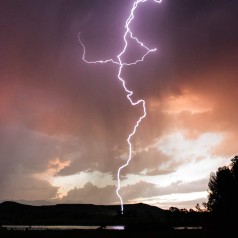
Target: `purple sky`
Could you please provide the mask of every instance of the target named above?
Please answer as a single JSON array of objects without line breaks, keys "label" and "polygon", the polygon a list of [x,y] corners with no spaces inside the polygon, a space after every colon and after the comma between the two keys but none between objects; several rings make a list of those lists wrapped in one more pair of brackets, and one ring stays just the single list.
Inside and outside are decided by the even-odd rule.
[{"label": "purple sky", "polygon": [[[120,83],[117,79],[117,66],[111,64],[89,65],[82,61],[83,50],[78,40],[79,31],[87,50],[87,58],[92,60],[113,58],[122,50],[124,26],[133,3],[133,0],[53,0],[49,1],[37,0],[2,0],[0,4],[0,45],[1,49],[0,66],[0,200],[43,200],[57,202],[76,202],[102,204],[117,204],[119,201],[115,194],[117,168],[124,163],[128,152],[126,139],[141,112],[141,107],[131,107]],[[125,203],[143,202],[165,208],[172,206],[194,208],[196,203],[207,200],[207,188],[210,172],[214,172],[220,166],[229,164],[231,158],[237,154],[238,126],[237,102],[238,98],[237,68],[238,56],[238,2],[234,0],[165,0],[160,4],[155,4],[152,0],[143,4],[137,11],[132,26],[133,33],[151,48],[158,48],[157,52],[149,55],[144,62],[123,71],[128,87],[135,92],[135,99],[143,98],[146,102],[148,115],[141,124],[136,135],[133,139],[133,158],[130,164],[122,173],[122,195]],[[142,55],[140,49],[132,44],[127,57],[132,58]]]}]

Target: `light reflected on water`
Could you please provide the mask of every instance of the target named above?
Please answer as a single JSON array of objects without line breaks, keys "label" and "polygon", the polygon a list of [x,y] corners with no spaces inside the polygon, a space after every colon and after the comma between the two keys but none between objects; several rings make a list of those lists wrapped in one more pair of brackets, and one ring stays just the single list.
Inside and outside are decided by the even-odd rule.
[{"label": "light reflected on water", "polygon": [[112,230],[125,230],[125,227],[123,226],[107,226],[103,229]]},{"label": "light reflected on water", "polygon": [[29,230],[94,230],[98,229],[113,230],[124,230],[125,228],[125,227],[120,225],[116,226],[74,226],[67,226],[59,225],[61,226],[51,225],[38,225],[40,226],[35,225],[31,226],[27,225],[3,225],[2,228],[4,228],[8,230],[24,230],[22,231]]},{"label": "light reflected on water", "polygon": [[188,227],[182,226],[178,227],[173,227],[174,230],[200,230],[203,228],[200,226],[192,226],[194,227],[190,226],[186,226]]}]

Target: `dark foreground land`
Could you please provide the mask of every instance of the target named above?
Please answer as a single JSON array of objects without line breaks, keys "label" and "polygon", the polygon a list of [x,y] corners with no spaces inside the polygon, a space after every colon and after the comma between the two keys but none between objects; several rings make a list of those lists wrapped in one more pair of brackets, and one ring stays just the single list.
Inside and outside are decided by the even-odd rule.
[{"label": "dark foreground land", "polygon": [[[232,229],[222,229],[222,222],[218,226],[216,221],[211,218],[210,214],[198,212],[182,212],[176,209],[166,210],[144,204],[125,205],[124,215],[120,214],[120,206],[99,206],[88,204],[64,204],[45,206],[33,206],[25,205],[13,202],[4,202],[0,204],[0,238],[16,238],[20,237],[29,238],[85,238],[89,237],[98,238],[102,237],[105,238],[128,238],[136,237],[153,238],[167,238],[171,237],[176,238],[191,238],[234,237],[238,237],[236,226],[232,226]],[[96,230],[41,230],[27,229],[23,230],[19,229],[9,229],[8,225],[13,226],[29,226],[27,227],[40,226],[97,226],[101,228]],[[109,230],[103,229],[107,226],[123,226],[126,230]],[[175,230],[174,227],[202,227],[202,229],[195,230],[189,229],[179,230]]]},{"label": "dark foreground land", "polygon": [[[79,238],[81,237],[86,238],[90,237],[97,238],[130,238],[134,237],[155,238],[195,238],[205,238],[220,237],[221,234],[213,230],[181,230],[147,231],[139,231],[141,232],[133,231],[129,231],[95,230],[82,230],[60,231],[51,231],[53,230],[47,231],[14,231],[0,230],[0,237],[7,238],[15,238],[19,237],[30,238],[74,238]],[[234,234],[228,232],[225,237],[227,238],[231,237],[235,237]]]},{"label": "dark foreground land", "polygon": [[124,212],[122,216],[119,205],[113,205],[107,206],[87,204],[61,204],[45,206],[33,206],[21,204],[14,202],[4,202],[0,204],[0,225],[26,225],[30,226],[35,225],[63,225],[103,226],[124,226],[132,230],[149,230],[165,229],[177,226],[204,226],[208,218],[207,214],[197,213],[199,212],[186,213],[174,211],[174,212],[145,204],[136,204],[124,205]]}]

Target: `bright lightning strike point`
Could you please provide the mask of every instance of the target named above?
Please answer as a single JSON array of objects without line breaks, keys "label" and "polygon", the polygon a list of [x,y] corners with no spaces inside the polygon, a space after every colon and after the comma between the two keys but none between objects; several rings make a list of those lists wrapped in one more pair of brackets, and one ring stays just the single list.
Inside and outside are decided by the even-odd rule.
[{"label": "bright lightning strike point", "polygon": [[[133,107],[134,106],[141,104],[143,108],[143,113],[136,122],[134,127],[132,131],[128,136],[127,140],[128,146],[128,157],[126,163],[119,167],[117,174],[117,186],[116,193],[120,201],[121,209],[121,215],[124,211],[123,200],[119,192],[121,188],[121,182],[120,178],[121,172],[125,167],[127,167],[132,158],[132,147],[131,138],[136,134],[137,129],[141,122],[146,116],[146,102],[142,99],[135,101],[130,97],[133,95],[133,91],[129,90],[126,85],[126,81],[121,77],[122,71],[124,66],[129,66],[134,65],[145,60],[143,59],[150,53],[156,51],[156,48],[152,49],[148,47],[136,37],[133,34],[130,28],[130,23],[134,20],[135,16],[135,12],[140,3],[144,3],[150,1],[161,4],[162,0],[136,0],[133,4],[129,16],[126,20],[125,26],[125,32],[123,36],[124,44],[122,51],[116,56],[117,60],[110,59],[104,60],[90,61],[86,60],[86,49],[80,37],[80,32],[78,36],[79,41],[83,48],[83,54],[82,58],[85,63],[91,64],[102,63],[100,64],[108,63],[112,63],[118,65],[118,80],[120,80],[125,91],[128,99]],[[133,62],[127,63],[123,62],[122,57],[125,54],[128,47],[128,37],[135,41],[139,45],[147,51],[142,57]]]}]

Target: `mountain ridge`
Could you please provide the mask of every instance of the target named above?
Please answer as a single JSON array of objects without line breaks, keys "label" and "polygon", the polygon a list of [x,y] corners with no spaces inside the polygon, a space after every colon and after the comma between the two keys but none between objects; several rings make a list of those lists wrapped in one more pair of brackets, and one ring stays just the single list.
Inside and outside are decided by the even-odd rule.
[{"label": "mountain ridge", "polygon": [[23,204],[13,201],[5,201],[0,204],[0,224],[9,224],[22,225],[26,224],[33,225],[103,225],[111,225],[120,224],[125,225],[130,223],[141,222],[161,221],[165,218],[167,211],[157,207],[142,203],[134,204],[124,204],[124,214],[121,214],[120,205],[105,205],[83,204],[64,204],[46,205],[36,206]]}]

